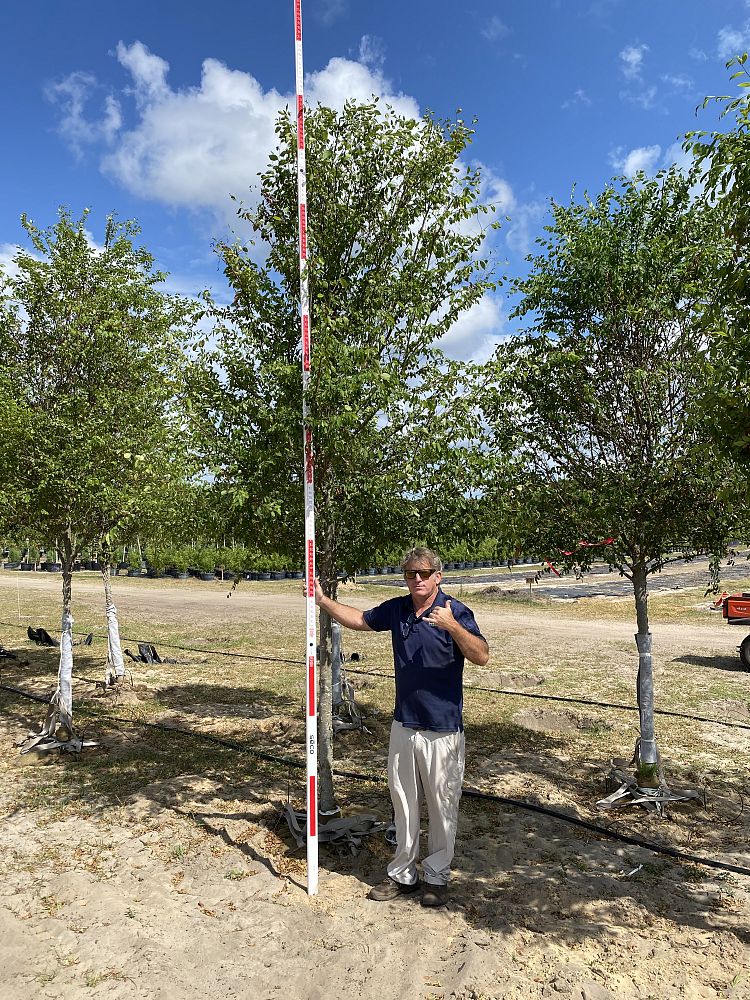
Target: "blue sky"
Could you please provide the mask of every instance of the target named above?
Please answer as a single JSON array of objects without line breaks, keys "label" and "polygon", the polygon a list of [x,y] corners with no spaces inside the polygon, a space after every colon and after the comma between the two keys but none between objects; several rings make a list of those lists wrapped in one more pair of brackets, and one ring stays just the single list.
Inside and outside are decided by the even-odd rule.
[{"label": "blue sky", "polygon": [[[403,110],[480,118],[470,156],[483,165],[487,194],[511,220],[494,239],[508,274],[519,274],[547,217],[549,199],[568,200],[573,185],[596,194],[618,172],[651,171],[681,158],[680,142],[685,130],[715,125],[715,111],[695,112],[705,95],[729,92],[726,59],[750,47],[750,0],[468,0],[467,5],[428,0],[303,0],[307,98],[333,104],[377,93]],[[2,112],[7,140],[0,168],[0,261],[8,261],[23,236],[18,217],[24,211],[43,227],[55,221],[57,205],[68,205],[76,216],[89,206],[91,238],[100,240],[108,211],[141,222],[144,242],[171,277],[171,286],[190,295],[210,286],[221,297],[224,285],[210,242],[226,235],[235,211],[228,195],[247,197],[272,143],[274,115],[295,93],[291,0],[212,0],[133,0],[119,5],[90,0],[33,0],[5,8],[2,35]],[[448,337],[447,348],[458,357],[483,357],[508,329],[508,298],[501,292],[477,305]]]}]

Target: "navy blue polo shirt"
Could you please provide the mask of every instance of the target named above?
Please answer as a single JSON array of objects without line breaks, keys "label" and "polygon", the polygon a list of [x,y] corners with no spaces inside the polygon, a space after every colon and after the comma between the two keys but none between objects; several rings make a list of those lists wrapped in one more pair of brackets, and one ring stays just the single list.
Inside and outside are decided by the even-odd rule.
[{"label": "navy blue polo shirt", "polygon": [[[410,594],[387,601],[363,613],[365,622],[373,631],[391,631],[395,673],[395,698],[394,719],[409,727],[455,732],[463,730],[462,707],[462,686],[464,655],[447,631],[423,621],[431,609],[416,617]],[[445,605],[450,599],[454,618],[470,633],[483,638],[470,608],[439,589],[432,607]]]}]

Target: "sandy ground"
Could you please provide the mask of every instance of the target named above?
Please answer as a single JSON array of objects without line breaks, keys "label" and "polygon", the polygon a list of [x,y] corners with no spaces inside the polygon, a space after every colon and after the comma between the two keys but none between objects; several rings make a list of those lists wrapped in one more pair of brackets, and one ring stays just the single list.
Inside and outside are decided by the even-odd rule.
[{"label": "sandy ground", "polygon": [[[611,998],[750,998],[750,878],[666,859],[522,809],[486,808],[463,801],[451,901],[444,910],[426,910],[413,897],[380,904],[365,899],[368,886],[381,878],[385,844],[354,857],[322,851],[319,895],[307,897],[300,867],[283,861],[272,806],[286,797],[286,779],[227,784],[220,774],[188,773],[146,786],[123,799],[73,816],[43,793],[45,769],[59,763],[16,755],[18,730],[40,716],[35,706],[12,701],[0,719],[3,776],[0,788],[0,997],[4,1000],[27,998],[235,998],[329,1000],[348,997],[477,1000],[550,997],[596,1000]],[[632,624],[557,617],[531,629],[523,610],[482,610],[481,623],[496,654],[484,674],[468,672],[467,681],[536,688],[540,648],[573,658],[593,648],[613,656],[633,644]],[[271,615],[299,615],[301,602],[296,596],[241,589],[228,602],[224,590],[123,580],[116,597],[123,617],[132,622],[157,612],[195,623],[195,636],[242,618],[254,629]],[[702,663],[712,657],[725,666],[731,697],[712,711],[750,722],[748,676],[732,668],[741,635],[716,619],[701,625],[654,625],[657,671],[676,661]],[[544,755],[520,749],[489,754],[476,763],[471,780],[502,794],[570,810],[570,784],[584,776],[566,775]],[[747,826],[729,828],[726,814],[691,847],[727,862],[750,867]],[[714,728],[716,760],[750,748],[750,732]],[[616,828],[654,841],[672,828],[634,812]],[[24,595],[59,588],[59,581],[38,575],[24,582]],[[37,780],[38,800],[18,806],[17,785]],[[546,709],[529,703],[526,723],[544,728]],[[76,594],[96,598],[98,581],[79,579]],[[16,578],[0,574],[0,588],[17,587]],[[692,819],[698,806],[683,806]]]}]

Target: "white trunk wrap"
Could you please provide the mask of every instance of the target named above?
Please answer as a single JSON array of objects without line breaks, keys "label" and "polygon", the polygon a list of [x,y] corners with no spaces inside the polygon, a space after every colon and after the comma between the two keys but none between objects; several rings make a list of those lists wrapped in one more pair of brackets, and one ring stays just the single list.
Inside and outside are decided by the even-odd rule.
[{"label": "white trunk wrap", "polygon": [[72,698],[73,646],[73,618],[71,612],[63,612],[61,623],[60,655],[58,681],[58,707],[60,715],[60,722],[72,732]]},{"label": "white trunk wrap", "polygon": [[125,670],[119,634],[119,625],[116,606],[112,603],[107,603],[106,608],[107,627],[108,637],[108,658],[110,665],[114,668],[115,676],[119,679],[125,677]]}]

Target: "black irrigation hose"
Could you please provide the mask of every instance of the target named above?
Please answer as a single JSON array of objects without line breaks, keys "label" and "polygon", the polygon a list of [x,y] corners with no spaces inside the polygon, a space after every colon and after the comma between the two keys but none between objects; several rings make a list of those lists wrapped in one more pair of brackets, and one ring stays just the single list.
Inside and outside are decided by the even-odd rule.
[{"label": "black irrigation hose", "polygon": [[[637,706],[618,703],[609,703],[566,696],[560,696],[501,689],[494,689],[465,684],[465,690],[501,695],[585,705],[627,711],[639,711]],[[170,649],[214,655],[304,666],[304,661],[272,657],[259,654],[252,654],[181,646],[158,640],[159,646]],[[654,708],[654,714],[713,724],[731,728],[750,730],[750,725],[736,721],[721,720],[669,710]],[[393,675],[347,667],[348,673],[379,677],[393,682]],[[0,621],[0,626],[23,628],[26,626]],[[126,637],[121,637],[124,641],[137,642],[142,640]],[[90,633],[72,632],[76,635],[87,635]],[[107,638],[94,635],[94,640]]]},{"label": "black irrigation hose", "polygon": [[[750,877],[750,869],[659,845],[620,833],[562,812],[522,800],[514,799],[465,787],[462,791],[463,796],[532,812],[565,822],[601,836],[658,854],[704,867],[725,871]],[[235,741],[159,723],[154,723],[114,716],[99,716],[100,720],[135,725],[204,740],[241,753],[246,753],[268,762],[275,763],[301,770],[306,768],[306,763],[294,758],[284,757],[253,748]],[[333,775],[353,780],[386,785],[386,779],[378,775],[334,769]],[[45,702],[49,700],[6,685],[0,685],[0,690],[7,690],[31,699]]]},{"label": "black irrigation hose", "polygon": [[5,690],[29,699],[46,704],[50,704],[51,698],[34,694],[13,686],[0,684],[0,690]]},{"label": "black irrigation hose", "polygon": [[[464,684],[464,691],[473,691],[519,697],[569,703],[631,711],[638,711],[638,707],[620,703],[610,703],[578,698],[512,690],[486,688],[469,684]],[[729,721],[697,716],[670,710],[665,710],[654,708],[654,714],[669,716],[695,721],[699,721],[736,728],[750,730],[750,724]],[[392,675],[346,667],[348,673],[360,674],[378,677],[389,680],[393,680]]]},{"label": "black irrigation hose", "polygon": [[[750,869],[687,853],[671,848],[661,846],[619,833],[559,811],[531,803],[527,801],[510,798],[469,788],[462,788],[462,796],[496,803],[536,813],[560,820],[597,834],[634,846],[644,848],[652,852],[707,867],[728,871],[739,874],[750,876]],[[333,770],[335,775],[357,780],[384,783],[386,779],[357,772]],[[300,769],[306,765],[299,764]]]},{"label": "black irrigation hose", "polygon": [[[262,655],[183,646],[169,643],[161,640],[157,640],[159,646],[170,649],[175,649],[183,651],[203,653],[219,656],[223,656],[292,664],[297,665],[304,665],[304,661],[278,658]],[[24,629],[28,627],[21,624],[0,621],[0,626]],[[133,637],[120,636],[121,641],[138,643],[144,641]],[[93,641],[105,640],[108,636],[93,634]],[[86,636],[90,634],[73,630],[72,634]],[[49,629],[48,632],[60,632],[60,629]]]}]

